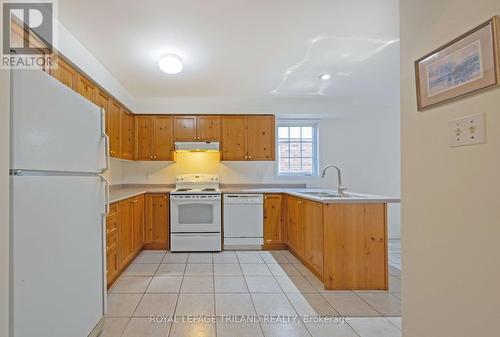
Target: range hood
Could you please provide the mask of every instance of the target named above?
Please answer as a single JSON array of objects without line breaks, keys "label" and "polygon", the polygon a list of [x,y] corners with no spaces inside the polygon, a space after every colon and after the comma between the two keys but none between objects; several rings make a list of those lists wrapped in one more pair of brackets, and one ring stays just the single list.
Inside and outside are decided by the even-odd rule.
[{"label": "range hood", "polygon": [[220,144],[219,142],[175,142],[175,151],[178,152],[219,152]]}]

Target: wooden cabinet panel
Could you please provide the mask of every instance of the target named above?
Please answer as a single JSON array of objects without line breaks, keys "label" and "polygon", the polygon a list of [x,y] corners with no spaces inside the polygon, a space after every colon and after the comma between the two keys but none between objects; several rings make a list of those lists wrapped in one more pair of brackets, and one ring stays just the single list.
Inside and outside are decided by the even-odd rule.
[{"label": "wooden cabinet panel", "polygon": [[135,119],[136,124],[137,142],[137,149],[136,158],[139,160],[154,160],[154,117],[148,116],[136,116]]},{"label": "wooden cabinet panel", "polygon": [[171,160],[171,155],[173,150],[172,131],[172,120],[171,116],[156,116],[155,119],[155,145],[154,145],[156,160]]},{"label": "wooden cabinet panel", "polygon": [[274,160],[275,144],[275,135],[274,137],[275,129],[274,116],[247,116],[247,151],[249,160]]},{"label": "wooden cabinet panel", "polygon": [[121,112],[121,107],[115,100],[111,100],[110,104],[108,120],[108,135],[110,138],[110,154],[112,157],[116,157],[120,158],[121,156],[120,124]]},{"label": "wooden cabinet panel", "polygon": [[325,204],[324,209],[324,278],[325,288],[331,290],[388,290],[388,276],[386,204]]},{"label": "wooden cabinet panel", "polygon": [[284,240],[283,217],[282,209],[283,207],[283,196],[280,194],[268,194],[264,196],[264,245],[266,249],[283,249],[285,244]]},{"label": "wooden cabinet panel", "polygon": [[146,194],[146,226],[145,245],[146,249],[168,249],[169,245],[169,201],[168,194]]},{"label": "wooden cabinet panel", "polygon": [[133,220],[133,209],[134,207],[132,198],[127,200],[121,201],[119,205],[119,224],[120,228],[119,233],[119,240],[118,255],[120,260],[119,262],[120,268],[124,268],[130,261],[133,257],[134,251],[134,244],[133,239],[134,235]]},{"label": "wooden cabinet panel", "polygon": [[131,114],[122,107],[120,114],[120,130],[121,152],[121,158],[130,160],[134,159],[134,149],[135,147],[134,142],[135,124],[135,120]]},{"label": "wooden cabinet panel", "polygon": [[246,116],[222,116],[222,160],[241,161],[246,160]]},{"label": "wooden cabinet panel", "polygon": [[78,89],[77,88],[77,79],[78,75],[77,71],[60,57],[57,57],[55,62],[57,63],[57,67],[50,69],[50,75],[65,85],[74,90]]},{"label": "wooden cabinet panel", "polygon": [[106,133],[109,137],[110,135],[110,117],[109,113],[110,101],[109,97],[106,93],[101,90],[97,89],[95,99],[95,104],[104,109],[105,115]]},{"label": "wooden cabinet panel", "polygon": [[174,141],[197,141],[196,128],[196,116],[173,116],[173,127]]},{"label": "wooden cabinet panel", "polygon": [[142,250],[144,242],[144,232],[145,210],[145,202],[144,195],[143,195],[133,198],[133,240],[134,254]]},{"label": "wooden cabinet panel", "polygon": [[301,199],[293,197],[287,197],[287,212],[288,224],[287,235],[288,245],[299,257],[303,256],[303,237],[303,202]]},{"label": "wooden cabinet panel", "polygon": [[95,102],[95,96],[97,88],[95,84],[91,81],[81,74],[78,74],[78,78],[76,91],[81,95],[86,98],[91,102]]},{"label": "wooden cabinet panel", "polygon": [[106,268],[107,286],[109,287],[115,280],[119,272],[119,267],[118,250],[116,249],[110,249],[106,251]]},{"label": "wooden cabinet panel", "polygon": [[197,141],[220,141],[220,116],[197,116]]},{"label": "wooden cabinet panel", "polygon": [[303,235],[303,246],[304,254],[303,258],[313,267],[318,274],[323,275],[323,242],[324,238],[323,227],[323,204],[307,200],[303,200],[303,228],[304,226]]}]

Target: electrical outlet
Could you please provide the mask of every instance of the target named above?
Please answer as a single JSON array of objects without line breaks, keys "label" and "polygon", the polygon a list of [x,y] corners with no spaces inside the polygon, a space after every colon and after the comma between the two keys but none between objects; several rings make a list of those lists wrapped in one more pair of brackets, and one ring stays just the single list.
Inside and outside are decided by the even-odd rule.
[{"label": "electrical outlet", "polygon": [[477,144],[485,143],[485,117],[483,113],[482,113],[462,118],[449,121],[449,128],[450,146],[453,147],[463,146]]}]

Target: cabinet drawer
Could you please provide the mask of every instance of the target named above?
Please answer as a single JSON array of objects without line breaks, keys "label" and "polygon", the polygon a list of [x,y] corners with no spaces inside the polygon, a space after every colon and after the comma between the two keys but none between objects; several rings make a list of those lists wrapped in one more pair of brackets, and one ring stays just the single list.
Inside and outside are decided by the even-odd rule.
[{"label": "cabinet drawer", "polygon": [[118,235],[116,234],[112,234],[114,235],[108,235],[106,241],[106,243],[107,251],[116,250],[118,249]]},{"label": "cabinet drawer", "polygon": [[118,228],[119,218],[117,217],[113,217],[115,218],[107,219],[106,226],[106,235],[107,237],[111,235],[115,234],[118,232]]},{"label": "cabinet drawer", "polygon": [[117,217],[118,215],[118,203],[114,203],[110,205],[110,207],[109,212],[107,216],[107,219],[111,219]]}]

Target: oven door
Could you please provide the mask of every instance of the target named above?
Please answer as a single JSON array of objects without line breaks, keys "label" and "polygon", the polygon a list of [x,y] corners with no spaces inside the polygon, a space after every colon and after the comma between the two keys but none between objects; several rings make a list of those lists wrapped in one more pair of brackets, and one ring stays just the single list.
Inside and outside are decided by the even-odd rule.
[{"label": "oven door", "polygon": [[171,211],[171,233],[217,233],[221,232],[221,195],[171,195],[170,199],[171,203],[170,207]]}]

